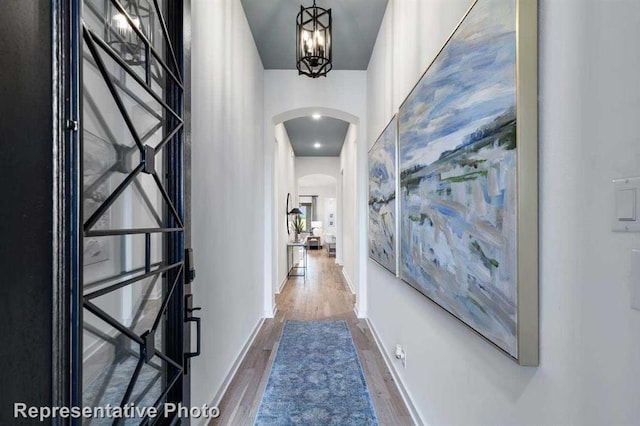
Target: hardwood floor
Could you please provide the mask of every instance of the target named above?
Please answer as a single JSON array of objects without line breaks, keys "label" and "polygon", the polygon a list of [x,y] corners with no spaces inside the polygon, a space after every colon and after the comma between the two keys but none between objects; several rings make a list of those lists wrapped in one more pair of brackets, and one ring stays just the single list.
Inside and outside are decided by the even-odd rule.
[{"label": "hardwood floor", "polygon": [[277,312],[275,318],[266,320],[228,389],[219,406],[221,413],[219,418],[212,420],[211,425],[252,425],[260,403],[285,320],[290,319],[315,320],[326,319],[347,321],[357,349],[380,425],[413,425],[410,415],[365,321],[357,319],[354,313],[354,297],[347,287],[340,268],[335,263],[335,258],[328,258],[324,250],[308,251],[309,267],[306,281],[301,277],[292,278],[287,281],[281,294],[276,296]]}]

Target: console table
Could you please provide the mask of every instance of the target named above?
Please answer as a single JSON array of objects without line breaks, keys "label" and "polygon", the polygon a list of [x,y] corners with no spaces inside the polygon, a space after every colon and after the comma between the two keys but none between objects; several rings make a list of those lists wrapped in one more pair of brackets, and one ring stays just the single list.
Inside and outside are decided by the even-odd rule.
[{"label": "console table", "polygon": [[[287,257],[288,277],[294,277],[303,276],[306,282],[307,256],[307,240],[297,242],[291,242],[287,243]],[[303,250],[302,258],[298,264],[294,264],[294,252],[295,248]],[[299,264],[302,263],[302,266]]]}]

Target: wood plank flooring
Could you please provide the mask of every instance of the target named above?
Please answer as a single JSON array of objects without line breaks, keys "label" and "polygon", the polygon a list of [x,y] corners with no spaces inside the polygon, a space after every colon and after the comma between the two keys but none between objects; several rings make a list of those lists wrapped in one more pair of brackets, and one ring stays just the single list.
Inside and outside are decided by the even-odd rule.
[{"label": "wood plank flooring", "polygon": [[301,277],[292,278],[288,280],[281,294],[276,296],[277,312],[275,318],[266,320],[228,389],[219,406],[221,413],[220,417],[211,421],[210,425],[252,425],[261,400],[285,320],[290,319],[313,320],[345,320],[349,326],[365,375],[380,425],[413,425],[410,415],[401,397],[394,380],[388,369],[365,321],[357,319],[354,313],[354,297],[348,289],[341,272],[341,268],[335,264],[335,258],[328,258],[324,250],[308,251],[309,267],[306,280]]}]

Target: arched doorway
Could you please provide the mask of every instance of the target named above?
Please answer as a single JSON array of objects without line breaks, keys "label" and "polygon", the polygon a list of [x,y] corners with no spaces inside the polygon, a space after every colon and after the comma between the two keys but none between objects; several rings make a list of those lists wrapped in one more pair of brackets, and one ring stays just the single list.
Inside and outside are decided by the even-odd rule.
[{"label": "arched doorway", "polygon": [[[342,220],[338,215],[338,193],[337,176],[333,176],[324,174],[308,174],[298,177],[297,182],[298,204],[303,214],[304,223],[306,226],[306,231],[318,238],[318,246],[322,247],[331,244],[336,248],[338,241],[342,241],[342,234],[338,232],[338,224]],[[331,254],[337,255],[335,250]]]},{"label": "arched doorway", "polygon": [[[343,274],[356,298],[356,312],[363,316],[365,311],[366,293],[362,288],[366,281],[362,275],[362,265],[366,264],[366,221],[361,217],[363,211],[366,219],[366,197],[360,197],[366,190],[359,187],[363,181],[361,175],[367,168],[362,164],[362,154],[366,159],[366,149],[360,148],[364,140],[360,133],[360,120],[357,116],[341,110],[323,107],[303,107],[274,115],[268,127],[266,154],[265,181],[265,317],[272,317],[275,309],[275,296],[286,281],[286,253],[287,230],[286,197],[290,192],[293,200],[298,200],[298,189],[295,162],[292,150],[282,149],[287,143],[288,137],[283,129],[285,121],[316,115],[342,120],[348,122],[348,130],[344,146],[334,171],[328,174],[335,178],[336,197],[334,230],[336,239],[336,261],[343,266]],[[310,169],[304,171],[303,175],[326,174],[326,172]],[[337,217],[339,212],[343,212],[339,220]],[[365,256],[360,256],[362,251]]]}]

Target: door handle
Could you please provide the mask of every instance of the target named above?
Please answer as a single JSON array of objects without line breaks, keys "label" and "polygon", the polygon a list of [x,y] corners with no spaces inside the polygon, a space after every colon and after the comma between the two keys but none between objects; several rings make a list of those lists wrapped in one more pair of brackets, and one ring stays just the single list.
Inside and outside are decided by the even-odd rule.
[{"label": "door handle", "polygon": [[[188,374],[189,366],[189,359],[201,355],[201,318],[199,317],[192,316],[192,312],[203,309],[200,307],[193,307],[193,295],[188,293],[185,297],[185,309],[184,313],[185,315],[184,320],[185,324],[190,324],[195,322],[196,326],[196,351],[192,352],[184,352],[184,374]],[[191,333],[191,327],[188,327],[188,333]]]},{"label": "door handle", "polygon": [[[186,322],[196,322],[196,352],[188,352],[183,356],[187,359],[201,355],[201,317],[187,317]],[[197,308],[193,308],[192,311],[198,310],[202,309],[199,307]]]}]

